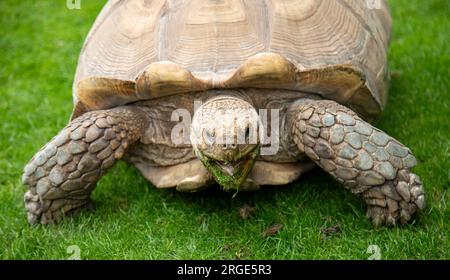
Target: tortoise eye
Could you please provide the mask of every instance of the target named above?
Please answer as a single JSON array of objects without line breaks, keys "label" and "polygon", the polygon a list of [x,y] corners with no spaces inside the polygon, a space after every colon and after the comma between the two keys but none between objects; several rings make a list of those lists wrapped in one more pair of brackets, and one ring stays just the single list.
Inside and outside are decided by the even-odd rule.
[{"label": "tortoise eye", "polygon": [[250,129],[248,125],[245,130],[245,140],[247,144],[249,141],[250,133]]}]

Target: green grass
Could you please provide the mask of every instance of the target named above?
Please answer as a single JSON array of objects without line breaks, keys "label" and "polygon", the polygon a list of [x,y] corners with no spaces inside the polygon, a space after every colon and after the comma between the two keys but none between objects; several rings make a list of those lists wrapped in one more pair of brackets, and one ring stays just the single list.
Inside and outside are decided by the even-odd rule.
[{"label": "green grass", "polygon": [[[394,21],[393,38],[389,57],[393,78],[388,106],[376,125],[411,148],[420,161],[415,171],[423,179],[427,194],[428,207],[410,224],[392,229],[382,228],[376,229],[365,219],[363,202],[349,193],[322,171],[316,170],[308,174],[298,182],[286,187],[273,188],[232,198],[230,194],[214,190],[193,194],[178,193],[173,190],[158,190],[140,176],[134,167],[121,163],[115,166],[99,183],[93,195],[98,209],[93,213],[85,213],[55,226],[30,227],[27,223],[22,199],[25,189],[20,180],[23,167],[36,151],[64,126],[71,112],[71,85],[81,44],[101,7],[103,1],[81,1],[81,10],[67,10],[64,1],[23,1],[1,0],[0,5],[0,254],[1,259],[64,259],[70,257],[66,250],[69,245],[79,245],[82,259],[233,259],[239,257],[245,259],[367,259],[370,255],[366,251],[370,244],[379,245],[383,259],[450,259],[450,209],[449,205],[450,155],[450,70],[449,24],[450,2],[446,0],[391,0]],[[322,238],[319,228],[340,223],[343,231],[326,239]],[[238,215],[238,208],[245,203],[256,206],[256,213],[245,221]],[[261,232],[274,223],[284,224],[283,229],[275,236],[263,237]]]}]

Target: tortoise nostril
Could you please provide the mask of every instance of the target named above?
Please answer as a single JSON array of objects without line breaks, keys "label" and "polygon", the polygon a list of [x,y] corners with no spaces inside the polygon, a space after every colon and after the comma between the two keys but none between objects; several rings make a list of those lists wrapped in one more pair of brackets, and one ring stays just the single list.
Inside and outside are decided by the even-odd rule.
[{"label": "tortoise nostril", "polygon": [[234,149],[237,147],[236,143],[232,143],[228,144],[222,144],[220,145],[222,149],[231,149],[229,148]]}]

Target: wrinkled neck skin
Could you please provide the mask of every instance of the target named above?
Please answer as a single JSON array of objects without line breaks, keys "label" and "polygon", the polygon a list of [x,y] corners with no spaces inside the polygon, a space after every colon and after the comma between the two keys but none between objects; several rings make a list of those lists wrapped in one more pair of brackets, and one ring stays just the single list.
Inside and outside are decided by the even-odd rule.
[{"label": "wrinkled neck skin", "polygon": [[220,96],[209,100],[201,106],[194,114],[191,129],[191,142],[196,155],[211,174],[217,183],[226,191],[233,190],[238,191],[240,186],[244,183],[248,175],[252,169],[256,158],[259,154],[260,149],[259,130],[261,129],[259,117],[254,107],[249,103],[237,97],[231,96]]}]

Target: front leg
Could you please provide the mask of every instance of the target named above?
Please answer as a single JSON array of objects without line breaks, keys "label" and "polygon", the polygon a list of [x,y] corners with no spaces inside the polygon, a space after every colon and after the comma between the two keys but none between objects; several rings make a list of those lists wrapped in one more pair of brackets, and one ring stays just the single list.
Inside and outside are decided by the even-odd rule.
[{"label": "front leg", "polygon": [[291,106],[288,117],[288,124],[292,139],[302,153],[303,152],[325,171],[329,173],[353,193],[361,194],[368,206],[367,215],[377,226],[382,224],[393,225],[398,221],[405,224],[418,209],[423,209],[425,203],[424,190],[419,177],[409,170],[416,165],[416,160],[409,149],[393,138],[362,120],[355,112],[333,101],[304,99],[298,101]]},{"label": "front leg", "polygon": [[37,153],[25,167],[23,177],[23,181],[29,188],[24,197],[29,224],[41,223],[45,224],[58,222],[65,214],[77,212],[90,205],[90,194],[100,178],[118,159],[122,158],[129,145],[139,139],[147,125],[146,115],[138,107],[125,106],[113,109],[89,112],[72,121],[54,138]]}]

